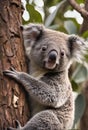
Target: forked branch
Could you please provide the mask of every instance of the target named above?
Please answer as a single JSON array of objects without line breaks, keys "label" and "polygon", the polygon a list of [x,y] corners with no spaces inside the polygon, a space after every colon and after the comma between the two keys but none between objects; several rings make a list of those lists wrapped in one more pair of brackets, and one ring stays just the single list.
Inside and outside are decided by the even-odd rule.
[{"label": "forked branch", "polygon": [[88,17],[88,12],[84,9],[86,8],[82,8],[75,0],[68,0],[68,1],[72,7],[76,10],[81,14],[83,18]]}]

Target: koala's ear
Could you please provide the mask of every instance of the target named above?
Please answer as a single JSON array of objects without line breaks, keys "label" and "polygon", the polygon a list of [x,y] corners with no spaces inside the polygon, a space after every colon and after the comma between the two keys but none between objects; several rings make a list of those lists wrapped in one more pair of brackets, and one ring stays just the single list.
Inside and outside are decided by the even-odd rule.
[{"label": "koala's ear", "polygon": [[39,24],[29,24],[27,25],[26,25],[22,27],[23,29],[22,28],[23,32],[24,42],[27,41],[25,42],[29,41],[30,45],[31,43],[32,42],[38,39],[41,35],[43,31],[43,25]]},{"label": "koala's ear", "polygon": [[23,33],[24,42],[24,46],[26,51],[26,53],[29,59],[29,57],[31,48],[34,43],[36,44],[36,41],[40,38],[42,34],[44,29],[42,28],[44,28],[43,25],[39,24],[27,24],[29,25],[21,26],[21,29]]},{"label": "koala's ear", "polygon": [[83,58],[84,60],[84,55],[88,53],[88,42],[86,42],[81,38],[75,35],[70,35],[68,41],[68,45],[70,50],[71,58],[74,58],[76,61],[81,62],[82,62]]}]

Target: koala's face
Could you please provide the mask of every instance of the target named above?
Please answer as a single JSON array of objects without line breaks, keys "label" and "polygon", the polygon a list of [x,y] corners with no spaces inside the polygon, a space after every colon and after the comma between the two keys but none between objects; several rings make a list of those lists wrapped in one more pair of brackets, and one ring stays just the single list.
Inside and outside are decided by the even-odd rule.
[{"label": "koala's face", "polygon": [[[30,52],[30,59],[34,61],[33,62],[39,66],[46,69],[53,70],[57,70],[57,69],[61,71],[62,70],[67,67],[69,62],[70,56],[69,50],[66,43],[67,43],[67,34],[66,36],[62,36],[65,34],[60,33],[60,34],[56,32],[52,31],[48,31],[48,33],[46,29],[39,38],[40,39],[37,39],[33,45]],[[57,34],[54,34],[55,33]]]},{"label": "koala's face", "polygon": [[41,68],[47,69],[50,70],[55,70],[62,71],[67,68],[68,69],[73,58],[79,59],[79,61],[82,57],[81,53],[84,53],[85,49],[85,46],[83,41],[79,38],[76,36],[70,36],[66,34],[59,32],[51,30],[45,28],[41,25],[30,24],[30,25],[25,27],[23,32],[24,36],[24,39],[26,51],[27,55],[31,62],[32,62]]}]

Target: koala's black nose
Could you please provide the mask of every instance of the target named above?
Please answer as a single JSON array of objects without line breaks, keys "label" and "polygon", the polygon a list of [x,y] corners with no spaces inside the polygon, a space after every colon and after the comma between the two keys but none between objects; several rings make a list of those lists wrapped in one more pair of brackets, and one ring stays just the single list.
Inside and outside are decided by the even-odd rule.
[{"label": "koala's black nose", "polygon": [[57,51],[53,50],[51,52],[50,50],[49,56],[49,60],[54,61],[56,61],[57,57]]}]

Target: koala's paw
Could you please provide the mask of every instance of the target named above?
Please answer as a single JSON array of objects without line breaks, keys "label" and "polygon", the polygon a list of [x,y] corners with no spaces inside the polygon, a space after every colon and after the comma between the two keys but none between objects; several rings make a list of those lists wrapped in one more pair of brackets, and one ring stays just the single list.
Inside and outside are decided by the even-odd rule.
[{"label": "koala's paw", "polygon": [[3,74],[7,76],[11,77],[15,79],[19,79],[20,72],[17,72],[14,68],[10,68],[10,70],[7,70],[3,71]]}]

